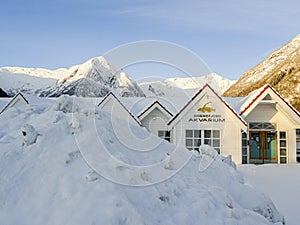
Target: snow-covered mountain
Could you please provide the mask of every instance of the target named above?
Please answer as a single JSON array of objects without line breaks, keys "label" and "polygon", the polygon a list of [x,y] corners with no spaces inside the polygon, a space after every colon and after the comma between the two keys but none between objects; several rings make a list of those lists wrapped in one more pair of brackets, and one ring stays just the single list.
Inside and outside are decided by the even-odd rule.
[{"label": "snow-covered mountain", "polygon": [[261,87],[266,84],[271,84],[274,88],[278,90],[280,94],[292,104],[296,109],[300,110],[300,34],[287,44],[275,51],[262,62],[257,65],[243,74],[241,78],[224,93],[225,96],[244,96],[252,91]]},{"label": "snow-covered mountain", "polygon": [[144,94],[135,81],[128,77],[125,72],[114,69],[105,59],[106,58],[100,56],[92,59],[82,64],[73,66],[67,69],[63,68],[55,70],[36,68],[6,67],[0,68],[0,84],[2,89],[6,91],[9,95],[13,95],[19,91],[30,94],[34,94],[40,96],[45,96],[56,97],[63,94],[87,97],[101,97],[108,93],[111,89],[120,96],[135,96],[139,97],[144,96]]},{"label": "snow-covered mountain", "polygon": [[162,81],[146,82],[138,84],[123,71],[116,70],[105,58],[100,56],[87,61],[82,64],[73,66],[69,68],[63,68],[52,70],[37,68],[7,67],[0,68],[0,86],[8,95],[12,96],[21,91],[25,93],[45,97],[57,97],[61,95],[73,95],[87,97],[102,97],[110,91],[114,91],[118,95],[124,97],[160,96],[169,97],[173,97],[185,95],[189,96],[193,94],[206,83],[209,83],[220,95],[235,82],[213,73],[206,76],[199,77],[177,78],[170,78]]},{"label": "snow-covered mountain", "polygon": [[160,81],[148,82],[141,83],[139,84],[144,93],[148,96],[154,96],[152,95],[167,97],[179,97],[183,95],[191,95],[193,94],[207,83],[219,94],[221,94],[237,81],[227,79],[220,76],[215,73],[212,73],[206,76],[197,77],[175,78],[171,78],[164,80]]}]

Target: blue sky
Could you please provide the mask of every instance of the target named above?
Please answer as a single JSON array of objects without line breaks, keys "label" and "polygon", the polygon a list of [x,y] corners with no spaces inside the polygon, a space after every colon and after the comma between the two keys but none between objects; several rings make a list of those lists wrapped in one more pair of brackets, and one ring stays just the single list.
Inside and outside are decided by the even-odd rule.
[{"label": "blue sky", "polygon": [[[93,57],[103,55],[112,48],[131,42],[145,40],[160,40],[172,42],[189,49],[199,56],[209,67],[212,71],[230,79],[237,79],[246,71],[261,61],[273,51],[289,41],[300,32],[300,1],[296,0],[197,0],[154,0],[150,1],[140,0],[112,0],[108,1],[92,0],[5,0],[0,2],[0,66],[11,66],[40,67],[52,69],[70,66],[81,63]],[[135,75],[134,70],[130,70],[133,77],[145,76],[140,67]],[[174,75],[170,71],[164,75],[168,77]]]}]

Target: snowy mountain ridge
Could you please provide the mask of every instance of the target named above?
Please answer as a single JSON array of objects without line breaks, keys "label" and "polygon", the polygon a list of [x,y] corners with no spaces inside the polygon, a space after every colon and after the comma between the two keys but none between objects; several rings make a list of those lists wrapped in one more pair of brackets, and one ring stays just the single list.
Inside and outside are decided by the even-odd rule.
[{"label": "snowy mountain ridge", "polygon": [[299,111],[300,109],[300,34],[299,34],[287,44],[275,51],[271,54],[263,61],[251,69],[245,72],[240,79],[227,90],[223,95],[230,97],[245,96],[256,89],[260,88],[266,84],[269,84],[277,90],[283,97]]},{"label": "snowy mountain ridge", "polygon": [[102,97],[112,90],[122,96],[134,96],[139,97],[144,96],[144,94],[135,81],[128,77],[124,71],[118,71],[106,61],[104,57],[100,56],[87,61],[82,64],[73,66],[67,69],[63,68],[52,70],[37,68],[7,67],[0,68],[0,82],[4,90],[11,95],[15,95],[17,91],[22,91],[29,94],[34,94],[40,96],[45,96],[56,97],[63,94],[87,97]]},{"label": "snowy mountain ridge", "polygon": [[138,84],[123,71],[118,70],[106,60],[102,55],[91,59],[81,64],[73,66],[69,68],[61,68],[52,70],[41,68],[5,67],[0,68],[0,87],[8,94],[12,96],[19,91],[29,94],[40,96],[44,96],[57,97],[64,94],[69,95],[73,95],[87,97],[104,97],[110,90],[121,96],[126,97],[159,96],[172,97],[188,93],[192,94],[206,83],[209,83],[217,92],[221,94],[235,82],[222,77],[214,73],[200,77],[172,78],[160,81],[148,82]]},{"label": "snowy mountain ridge", "polygon": [[179,97],[183,95],[187,95],[189,96],[193,94],[207,83],[219,94],[223,94],[228,88],[236,82],[235,80],[230,80],[220,76],[216,73],[212,73],[205,76],[197,77],[174,78],[170,78],[165,80],[160,81],[146,82],[139,84],[144,93],[149,96],[174,97]]}]

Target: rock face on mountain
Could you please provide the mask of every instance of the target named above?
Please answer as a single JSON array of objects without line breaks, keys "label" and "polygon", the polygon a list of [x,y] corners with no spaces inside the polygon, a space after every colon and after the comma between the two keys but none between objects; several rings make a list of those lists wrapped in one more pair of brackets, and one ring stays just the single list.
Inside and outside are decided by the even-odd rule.
[{"label": "rock face on mountain", "polygon": [[9,97],[5,91],[3,91],[0,87],[0,97]]},{"label": "rock face on mountain", "polygon": [[0,83],[3,87],[10,95],[14,95],[17,91],[22,91],[26,93],[41,96],[57,97],[61,95],[73,95],[85,97],[104,97],[110,90],[121,96],[140,97],[144,96],[144,94],[137,84],[122,71],[114,69],[105,59],[106,58],[100,56],[92,59],[82,64],[73,66],[67,69],[63,68],[55,70],[51,70],[36,68],[5,67],[0,69]]},{"label": "rock face on mountain", "polygon": [[270,84],[286,99],[300,112],[300,34],[290,42],[274,52],[269,56],[262,62],[254,67],[243,74],[241,78],[224,93],[224,96],[229,96],[233,97],[238,96],[245,96],[250,92],[261,87],[266,84]]}]

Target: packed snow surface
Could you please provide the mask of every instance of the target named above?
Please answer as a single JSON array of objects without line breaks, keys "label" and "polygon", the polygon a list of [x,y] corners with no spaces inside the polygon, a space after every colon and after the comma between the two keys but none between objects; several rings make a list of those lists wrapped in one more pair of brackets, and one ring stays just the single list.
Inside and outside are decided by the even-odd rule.
[{"label": "packed snow surface", "polygon": [[266,193],[271,197],[275,204],[278,209],[283,213],[285,220],[286,224],[291,225],[298,225],[300,220],[299,210],[298,208],[300,197],[300,180],[299,176],[300,170],[300,164],[292,164],[280,165],[276,164],[268,165],[261,165],[257,166],[253,165],[243,165],[239,167],[249,183],[255,188]]},{"label": "packed snow surface", "polygon": [[[201,154],[197,152],[189,152],[185,149],[177,148],[169,143],[149,134],[145,129],[137,126],[126,126],[126,120],[118,120],[106,112],[99,110],[96,106],[99,101],[62,96],[52,103],[48,102],[35,105],[28,105],[10,109],[0,115],[0,224],[11,225],[20,224],[24,225],[83,224],[149,224],[198,224],[213,225],[224,224],[228,225],[239,224],[259,225],[264,224],[282,224],[282,215],[278,212],[270,198],[248,185],[229,157],[223,157],[216,154],[215,150],[208,146],[201,146]],[[93,155],[97,149],[104,154],[110,155],[115,160],[104,162],[102,155]],[[125,134],[127,129],[132,134]]]}]

